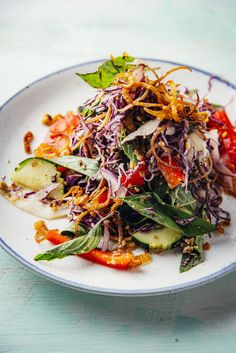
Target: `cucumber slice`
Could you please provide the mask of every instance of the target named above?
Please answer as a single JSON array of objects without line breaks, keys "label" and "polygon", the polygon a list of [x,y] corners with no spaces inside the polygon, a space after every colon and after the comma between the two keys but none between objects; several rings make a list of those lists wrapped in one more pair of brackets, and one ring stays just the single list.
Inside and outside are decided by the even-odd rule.
[{"label": "cucumber slice", "polygon": [[135,243],[140,246],[146,249],[156,251],[166,250],[172,248],[175,242],[179,240],[183,237],[183,233],[181,231],[177,231],[166,227],[162,227],[162,228],[152,230],[148,232],[137,232],[133,234],[132,238]]},{"label": "cucumber slice", "polygon": [[64,181],[61,177],[61,173],[57,171],[54,163],[45,160],[37,157],[33,157],[25,160],[20,163],[11,174],[11,180],[17,184],[31,189],[35,191],[45,188],[49,186],[53,183],[59,183],[59,187],[50,193],[50,197],[53,199],[57,199],[62,197],[64,192]]}]

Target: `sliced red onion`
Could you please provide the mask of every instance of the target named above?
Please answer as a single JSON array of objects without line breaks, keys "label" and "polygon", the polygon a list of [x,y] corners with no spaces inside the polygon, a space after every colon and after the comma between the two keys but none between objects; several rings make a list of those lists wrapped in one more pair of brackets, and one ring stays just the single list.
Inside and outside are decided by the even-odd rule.
[{"label": "sliced red onion", "polygon": [[107,251],[109,242],[110,235],[109,228],[109,221],[105,220],[103,223],[103,229],[104,227],[103,236],[103,241],[101,250],[103,251]]},{"label": "sliced red onion", "polygon": [[35,195],[35,196],[37,200],[41,201],[45,199],[49,196],[50,196],[51,192],[57,189],[60,185],[59,183],[55,183],[51,185],[38,191]]},{"label": "sliced red onion", "polygon": [[[219,148],[219,138],[218,131],[215,129],[213,129],[205,133],[206,136],[209,140],[209,144],[211,148],[212,152],[212,156],[215,167],[220,173],[226,176],[231,177],[235,177],[235,174],[233,173],[227,168],[224,158],[220,157]],[[232,183],[232,179],[231,181],[231,183],[229,179],[227,179],[227,184]]]},{"label": "sliced red onion", "polygon": [[125,188],[125,187],[121,185],[117,191],[116,194],[117,197],[122,197],[126,196],[127,192],[127,188]]},{"label": "sliced red onion", "polygon": [[112,196],[114,196],[116,195],[116,191],[118,191],[120,187],[120,183],[119,183],[117,178],[114,173],[104,168],[100,168],[100,173],[104,179],[108,180],[107,181],[112,194]]},{"label": "sliced red onion", "polygon": [[144,78],[144,65],[140,64],[142,65],[138,66],[138,68],[133,71],[132,75],[137,82],[138,80],[138,82],[143,80]]}]

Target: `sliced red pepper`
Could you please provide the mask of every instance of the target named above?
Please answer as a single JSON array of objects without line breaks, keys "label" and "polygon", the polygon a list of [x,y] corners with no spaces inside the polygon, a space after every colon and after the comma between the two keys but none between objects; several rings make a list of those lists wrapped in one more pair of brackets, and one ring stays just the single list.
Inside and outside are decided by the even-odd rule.
[{"label": "sliced red pepper", "polygon": [[179,166],[179,163],[174,159],[173,158],[169,160],[169,157],[166,156],[162,158],[163,163],[159,162],[158,164],[161,172],[166,180],[168,185],[171,189],[176,187],[182,183],[184,181],[185,177],[183,169]]},{"label": "sliced red pepper", "polygon": [[[133,254],[129,252],[121,254],[114,254],[111,252],[103,252],[97,249],[95,249],[90,252],[83,254],[77,255],[87,260],[109,267],[122,270],[125,270],[131,267],[137,266],[150,261],[150,254],[143,254],[138,256],[134,256]],[[63,243],[70,240],[70,238],[66,236],[60,234],[59,230],[55,229],[56,230],[50,230],[46,232],[46,239],[56,245]]]},{"label": "sliced red pepper", "polygon": [[217,111],[213,114],[212,118],[210,118],[208,123],[208,127],[217,129],[219,134],[219,140],[221,145],[220,148],[220,154],[222,158],[225,162],[227,166],[232,172],[236,173],[236,130],[229,119],[225,111],[221,110],[223,111]]},{"label": "sliced red pepper", "polygon": [[71,240],[71,238],[60,234],[60,231],[57,229],[51,229],[53,230],[48,230],[46,233],[46,239],[56,245],[60,244],[67,241]]},{"label": "sliced red pepper", "polygon": [[108,190],[105,191],[99,196],[98,201],[99,203],[103,203],[107,200],[108,194]]},{"label": "sliced red pepper", "polygon": [[143,161],[142,161],[138,163],[138,164],[134,169],[130,169],[126,174],[127,175],[122,175],[121,180],[121,184],[127,188],[135,186],[141,186],[143,185],[145,181],[143,176],[143,172],[148,169],[147,168],[146,163]]},{"label": "sliced red pepper", "polygon": [[97,249],[95,249],[90,252],[81,255],[79,256],[90,261],[103,265],[113,268],[122,270],[126,270],[127,268],[141,264],[137,258],[137,257],[130,253],[129,252],[121,254],[114,254],[110,252],[103,252]]},{"label": "sliced red pepper", "polygon": [[62,166],[57,166],[56,170],[57,168],[57,172],[58,171],[63,173],[64,172],[68,169]]}]

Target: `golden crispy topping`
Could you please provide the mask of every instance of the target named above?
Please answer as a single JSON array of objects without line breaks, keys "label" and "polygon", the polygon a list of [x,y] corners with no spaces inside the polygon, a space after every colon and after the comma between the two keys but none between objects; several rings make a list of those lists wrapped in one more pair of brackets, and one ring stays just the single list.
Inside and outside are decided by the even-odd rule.
[{"label": "golden crispy topping", "polygon": [[48,229],[44,221],[40,220],[34,223],[34,228],[36,232],[35,237],[36,242],[40,243],[42,241],[46,239],[46,234],[48,230]]}]

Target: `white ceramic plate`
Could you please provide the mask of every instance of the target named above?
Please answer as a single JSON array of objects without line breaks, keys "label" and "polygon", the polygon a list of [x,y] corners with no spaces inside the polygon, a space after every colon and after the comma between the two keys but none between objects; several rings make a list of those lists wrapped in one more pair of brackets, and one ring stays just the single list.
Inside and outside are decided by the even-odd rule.
[{"label": "white ceramic plate", "polygon": [[[48,248],[50,244],[37,244],[34,240],[33,224],[37,218],[20,210],[1,197],[0,201],[1,219],[1,244],[3,248],[30,269],[55,282],[78,289],[104,294],[138,296],[168,293],[203,284],[221,276],[236,268],[236,201],[225,194],[224,199],[224,207],[232,213],[232,223],[223,236],[216,236],[210,240],[212,246],[210,251],[206,252],[206,258],[204,263],[185,273],[179,274],[180,255],[169,252],[154,256],[151,264],[127,271],[118,271],[94,264],[77,257],[72,257],[50,262],[34,262],[34,256],[43,249]],[[74,109],[81,103],[94,94],[93,90],[75,75],[76,70],[83,73],[95,71],[100,62],[91,62],[68,68],[52,74],[37,81],[23,89],[3,105],[0,112],[0,176],[9,175],[10,171],[22,160],[26,158],[23,149],[22,137],[26,131],[31,130],[35,136],[34,146],[38,145],[47,131],[40,123],[41,116],[47,112],[52,114],[63,113],[70,109]],[[226,104],[234,98],[234,102],[228,105],[228,112],[231,117],[236,117],[236,86],[216,77],[212,82],[213,86],[208,98],[215,103]],[[172,75],[173,79],[185,85],[190,89],[199,88],[201,97],[207,93],[208,82],[212,74],[193,68],[193,72],[179,71]],[[161,66],[164,71],[181,64],[158,60],[144,59],[153,66]],[[59,226],[59,221],[52,221],[49,226]]]}]

